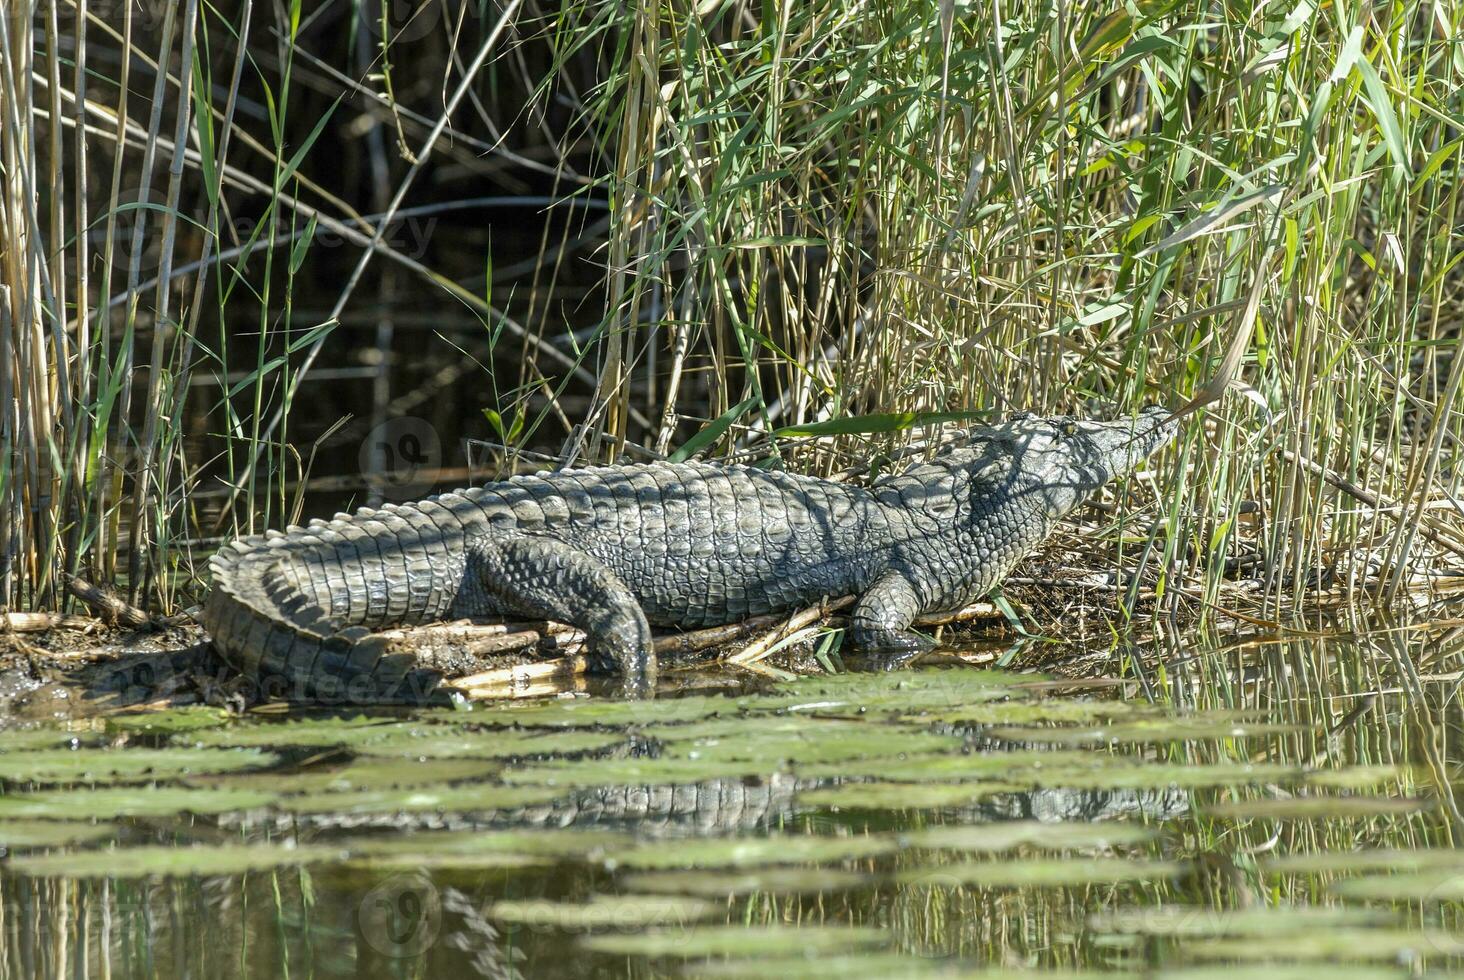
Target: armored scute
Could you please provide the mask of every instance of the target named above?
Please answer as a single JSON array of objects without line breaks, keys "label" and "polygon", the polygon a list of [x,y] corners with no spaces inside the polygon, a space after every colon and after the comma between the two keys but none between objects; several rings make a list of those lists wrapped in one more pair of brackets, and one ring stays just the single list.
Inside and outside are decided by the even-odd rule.
[{"label": "armored scute", "polygon": [[908,629],[918,615],[959,608],[986,593],[1071,510],[1105,482],[1126,474],[1174,435],[1168,411],[1152,407],[1133,420],[1103,422],[1023,416],[973,432],[969,443],[865,488],[757,468],[690,462],[588,468],[525,476],[403,505],[364,510],[235,542],[212,559],[214,587],[204,618],[216,646],[235,666],[293,698],[361,701],[421,699],[441,680],[405,653],[391,651],[374,629],[471,616],[510,616],[562,621],[582,629],[598,665],[621,672],[633,688],[652,685],[656,668],[651,626],[697,628],[808,606],[830,596],[857,595],[847,639],[859,649],[897,654],[921,649],[928,641]]}]

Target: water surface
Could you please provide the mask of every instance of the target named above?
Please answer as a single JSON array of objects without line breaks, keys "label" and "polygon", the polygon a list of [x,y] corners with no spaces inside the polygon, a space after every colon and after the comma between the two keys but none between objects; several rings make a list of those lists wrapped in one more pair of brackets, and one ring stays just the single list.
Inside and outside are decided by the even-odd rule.
[{"label": "water surface", "polygon": [[1464,859],[1457,794],[1464,781],[1460,643],[1442,630],[1400,629],[1349,637],[1119,647],[1083,661],[1099,681],[982,668],[958,648],[923,670],[788,678],[704,672],[656,701],[633,703],[581,696],[418,712],[254,712],[241,719],[204,707],[0,730],[0,976],[584,976],[913,977],[936,976],[1391,977],[1448,975],[1464,966]]}]

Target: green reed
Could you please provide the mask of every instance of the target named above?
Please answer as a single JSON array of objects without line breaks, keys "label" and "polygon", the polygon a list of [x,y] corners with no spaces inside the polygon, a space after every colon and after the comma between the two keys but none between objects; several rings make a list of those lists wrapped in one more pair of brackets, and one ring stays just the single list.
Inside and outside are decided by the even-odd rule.
[{"label": "green reed", "polygon": [[[0,604],[57,605],[66,572],[124,585],[134,599],[169,607],[193,578],[195,546],[293,518],[317,443],[301,423],[299,390],[344,316],[392,292],[356,290],[367,265],[425,285],[443,308],[481,318],[499,419],[524,419],[504,441],[550,440],[556,427],[588,423],[587,455],[608,460],[631,442],[666,455],[701,431],[700,446],[831,472],[923,433],[924,413],[1126,410],[1147,399],[1199,406],[1136,497],[1157,517],[1111,523],[1126,563],[1148,554],[1162,601],[1200,616],[1225,603],[1228,565],[1257,578],[1266,615],[1281,615],[1328,590],[1395,601],[1464,555],[1456,489],[1463,277],[1459,191],[1464,118],[1464,6],[1459,3],[984,5],[938,2],[666,3],[414,7],[426,29],[374,23],[382,5],[42,3],[7,7],[0,37],[0,284],[5,287],[0,337]],[[395,215],[426,163],[498,155],[558,196],[608,197],[610,220],[586,233],[607,301],[598,331],[573,337],[551,296],[574,295],[566,240],[545,228],[538,259],[509,290],[464,283],[381,240],[386,221],[357,213],[336,162],[366,104],[375,115],[374,200]],[[293,311],[296,279],[315,274],[326,230],[361,256],[328,317],[302,322]],[[311,52],[321,23],[350,33],[350,64],[324,64]],[[535,153],[519,153],[483,124],[536,130]],[[245,235],[228,221],[242,200],[259,216]]]}]

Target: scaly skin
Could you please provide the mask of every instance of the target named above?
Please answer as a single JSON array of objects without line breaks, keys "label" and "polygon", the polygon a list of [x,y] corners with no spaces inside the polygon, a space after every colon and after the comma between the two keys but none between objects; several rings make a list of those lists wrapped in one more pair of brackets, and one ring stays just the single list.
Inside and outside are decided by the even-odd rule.
[{"label": "scaly skin", "polygon": [[832,596],[858,595],[847,637],[856,648],[897,655],[923,649],[929,642],[908,629],[917,615],[956,609],[985,594],[1074,507],[1105,482],[1129,472],[1175,433],[1164,408],[1151,408],[1134,420],[1108,423],[1023,416],[972,433],[971,444],[863,488],[775,471],[692,463],[600,467],[526,476],[400,506],[384,506],[234,542],[211,561],[214,586],[204,621],[219,652],[248,675],[276,681],[276,692],[295,699],[364,702],[423,699],[441,679],[402,653],[389,653],[375,629],[458,617],[503,615],[564,621],[582,629],[600,665],[619,669],[631,690],[647,690],[656,676],[650,624],[694,629],[802,607]]},{"label": "scaly skin", "polygon": [[[730,777],[678,784],[638,784],[571,790],[554,802],[475,813],[330,813],[292,814],[277,820],[292,827],[308,826],[316,830],[465,830],[497,827],[600,828],[630,831],[642,838],[733,835],[780,828],[794,814],[814,808],[798,799],[803,792],[863,782],[838,778],[807,779],[775,772],[763,778]],[[1139,816],[1150,821],[1176,818],[1189,811],[1190,792],[1172,787],[1152,789],[1081,790],[1047,789],[999,793],[972,805],[947,808],[949,822],[967,824],[1021,820],[1093,822]],[[223,825],[236,830],[253,824],[258,814],[228,817]]]}]

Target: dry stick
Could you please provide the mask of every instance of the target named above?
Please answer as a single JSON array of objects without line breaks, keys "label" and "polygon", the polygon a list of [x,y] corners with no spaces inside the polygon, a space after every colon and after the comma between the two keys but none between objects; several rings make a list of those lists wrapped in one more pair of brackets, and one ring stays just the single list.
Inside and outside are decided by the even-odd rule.
[{"label": "dry stick", "polygon": [[[135,328],[138,306],[138,289],[141,279],[142,263],[159,139],[162,129],[166,90],[166,78],[177,20],[174,9],[170,6],[165,16],[158,57],[159,69],[154,81],[149,118],[131,239],[131,252],[128,258],[127,290],[133,296],[126,313],[126,346],[120,374],[123,379],[117,396],[115,417],[118,423],[112,448],[115,460],[127,459],[126,446],[133,393],[131,378],[135,361]],[[140,560],[138,549],[140,529],[136,527],[140,490],[151,476],[140,459],[133,473],[133,524],[129,531],[128,591],[130,601],[135,602],[138,597]],[[153,341],[157,342],[160,319],[154,323]],[[120,522],[120,500],[115,519]],[[178,145],[174,142],[174,155],[176,160]]]},{"label": "dry stick", "polygon": [[[727,659],[745,666],[767,655],[766,651],[789,635],[855,603],[855,596],[846,596],[788,615],[763,615],[737,623],[656,637],[653,646],[658,657],[686,655],[728,644],[771,628],[772,632]],[[529,649],[550,635],[566,646],[583,641],[582,633],[560,624],[457,625],[394,630],[382,635],[420,645],[423,639],[448,634],[455,639],[470,639],[465,648],[482,653]],[[501,693],[498,689],[582,673],[588,669],[588,659],[580,653],[538,664],[514,665],[450,679],[449,685],[470,697]],[[979,602],[952,612],[918,616],[916,625],[935,626],[1000,614],[991,603]],[[843,617],[831,617],[829,626],[841,625]]]},{"label": "dry stick", "polygon": [[665,405],[658,434],[652,447],[664,456],[670,452],[670,440],[674,435],[678,420],[677,404],[684,366],[689,346],[689,329],[678,317],[672,317],[669,324],[672,340],[672,362],[666,390]]},{"label": "dry stick", "polygon": [[[494,638],[489,638],[465,644],[464,651],[475,656],[490,656],[522,650],[536,645],[544,639],[543,634],[535,632],[522,632]],[[584,634],[577,630],[556,631],[553,635],[558,649],[567,650],[578,649],[584,642]]]},{"label": "dry stick", "polygon": [[[83,106],[86,91],[87,37],[86,0],[78,0],[73,28],[74,60],[73,89],[75,93],[74,150],[75,235],[75,314],[76,381],[73,387],[78,407],[90,406],[92,393],[92,355],[88,237],[84,230],[90,227],[88,153]],[[80,411],[69,433],[72,441],[70,523],[72,530],[65,542],[65,574],[75,574],[80,566],[82,541],[85,537],[90,460],[88,451],[91,438],[91,412]],[[53,109],[60,118],[60,81],[52,102]],[[58,304],[57,316],[65,320],[66,311]],[[63,126],[54,127],[59,133]]]},{"label": "dry stick", "polygon": [[[13,594],[14,565],[18,554],[23,498],[19,482],[12,471],[5,469],[5,478],[0,485],[6,496],[0,503],[0,604],[9,605],[19,596]],[[18,404],[11,396],[12,371],[0,368],[0,467],[14,459],[14,421]],[[12,364],[12,324],[10,312],[10,288],[0,283],[0,364]],[[0,207],[0,227],[6,216],[4,207]]]},{"label": "dry stick", "polygon": [[[571,375],[592,387],[596,384],[595,375],[582,366],[579,359],[565,353],[475,294],[442,276],[416,260],[395,250],[383,242],[368,237],[349,225],[289,195],[281,193],[274,197],[277,203],[308,219],[314,218],[319,225],[360,247],[372,249],[440,288],[481,314],[491,317],[507,331],[523,339],[539,353],[568,368]],[[226,164],[221,171],[231,186],[251,192],[273,195],[274,190],[255,177]],[[243,482],[231,486],[229,500],[221,511],[218,526],[222,526]],[[630,410],[637,423],[649,428],[650,424],[635,407]],[[88,105],[92,114],[108,120],[109,114],[98,107]],[[189,162],[197,163],[199,156],[195,150],[185,150]],[[160,137],[157,141],[162,149],[171,149],[171,141]],[[136,128],[138,138],[147,139],[140,127],[131,126],[129,132]]]},{"label": "dry stick", "polygon": [[[1284,458],[1299,465],[1315,476],[1381,513],[1405,514],[1406,509],[1403,505],[1374,494],[1309,458],[1283,448],[1281,452]],[[1459,557],[1464,557],[1464,544],[1425,523],[1424,516],[1420,514],[1415,522],[1417,534]]]},{"label": "dry stick", "polygon": [[[109,135],[115,149],[108,192],[99,293],[103,297],[110,293],[116,252],[116,230],[128,129],[130,125],[129,102],[132,56],[133,4],[127,2],[124,6],[122,35],[119,39],[123,55],[118,81],[117,110],[113,115],[114,131]],[[114,457],[103,451],[93,482],[95,486],[93,506],[96,522],[92,567],[94,572],[108,578],[115,574],[116,530],[107,513],[108,492],[115,480],[120,487],[120,476],[113,478]],[[97,365],[100,377],[115,385],[115,377],[109,372],[112,363],[111,344],[110,309],[96,311]],[[80,90],[70,94],[76,111],[77,139],[85,141],[85,118],[90,105]],[[98,419],[103,430],[98,434],[107,445],[113,438],[108,430],[112,419]]]},{"label": "dry stick", "polygon": [[[181,33],[180,74],[185,76],[176,110],[173,142],[175,149],[169,167],[165,209],[162,222],[161,260],[154,299],[154,319],[143,429],[139,447],[140,458],[134,490],[129,536],[129,599],[135,603],[141,595],[144,534],[159,530],[148,527],[148,507],[153,486],[155,454],[162,411],[162,382],[170,332],[173,254],[176,246],[177,219],[185,161],[176,148],[186,146],[193,92],[193,67],[198,0],[186,0]],[[159,496],[166,494],[166,487],[158,486]]]},{"label": "dry stick", "polygon": [[152,626],[155,622],[146,612],[130,604],[108,594],[98,587],[80,578],[70,577],[67,581],[68,591],[81,600],[105,622],[133,629],[140,629]]},{"label": "dry stick", "polygon": [[[829,627],[844,626],[848,617],[833,617],[829,614],[853,605],[856,597],[846,596],[819,606],[803,610],[790,617],[778,628],[758,638],[725,660],[744,666],[762,659],[771,654],[778,643],[826,618]],[[995,605],[987,602],[978,602],[951,612],[927,614],[916,618],[915,625],[936,626],[967,620],[1002,615]]]},{"label": "dry stick", "polygon": [[1393,568],[1386,594],[1386,601],[1390,604],[1394,602],[1404,579],[1415,534],[1424,534],[1424,505],[1428,497],[1427,488],[1434,482],[1440,460],[1442,444],[1452,406],[1458,394],[1461,382],[1464,378],[1464,359],[1456,354],[1435,414],[1422,472],[1414,471],[1418,479],[1405,488],[1405,500],[1413,494],[1416,486],[1417,503],[1413,505],[1413,520],[1408,520],[1406,516],[1398,522],[1396,535],[1390,545],[1389,554]]},{"label": "dry stick", "polygon": [[44,632],[54,629],[67,629],[85,631],[91,631],[102,625],[100,620],[90,617],[71,615],[49,612],[10,612],[0,617],[0,635],[7,632],[22,633]]},{"label": "dry stick", "polygon": [[[502,207],[569,207],[604,208],[605,202],[590,198],[556,198],[552,196],[512,196],[496,195],[485,198],[462,198],[457,201],[441,201],[412,208],[401,208],[394,217],[412,218],[477,208]],[[201,292],[208,267],[216,262],[226,262],[267,249],[277,249],[297,242],[307,235],[307,229],[280,233],[273,241],[262,236],[214,255],[209,251],[216,236],[209,234],[204,235],[202,257],[173,269],[173,279],[198,274],[199,280],[189,297]],[[107,301],[107,309],[115,309],[126,304],[129,293],[115,293]],[[367,229],[372,229],[385,215],[367,214],[359,218]],[[157,289],[159,278],[155,275],[137,286],[140,292]],[[227,159],[228,131],[223,129],[218,160]],[[493,272],[493,282],[504,281],[511,267]],[[591,226],[591,231],[605,231],[606,219]],[[74,318],[66,323],[67,330],[74,330],[79,325]],[[198,320],[196,315],[189,318],[189,334]],[[213,220],[209,220],[202,229],[211,229]],[[201,309],[201,303],[195,303],[191,309]],[[189,162],[194,160],[190,151]],[[530,267],[536,259],[530,259]],[[72,126],[76,123],[62,123]]]},{"label": "dry stick", "polygon": [[388,640],[420,648],[440,643],[450,643],[469,652],[502,652],[530,647],[550,638],[565,644],[583,636],[572,626],[547,621],[482,623],[470,621],[452,623],[400,628],[382,631],[378,635]]},{"label": "dry stick", "polygon": [[[625,350],[632,346],[640,297],[640,289],[631,289],[628,307],[626,301],[628,275],[631,264],[631,238],[643,243],[644,223],[649,217],[638,209],[641,199],[637,191],[643,168],[637,149],[638,127],[644,99],[632,96],[627,101],[612,186],[618,191],[620,219],[611,229],[607,262],[609,276],[601,372],[594,396],[595,403],[604,403],[604,430],[610,438],[615,456],[627,438],[624,411],[629,402]],[[647,30],[645,6],[637,5],[627,70],[630,88],[644,84],[642,50]],[[602,451],[599,429],[590,441],[590,456],[598,458]],[[637,249],[637,264],[643,260]]]},{"label": "dry stick", "polygon": [[576,654],[555,660],[508,666],[453,680],[450,685],[468,698],[497,699],[552,693],[562,690],[561,682],[575,679],[588,672],[589,660],[584,654]]},{"label": "dry stick", "polygon": [[[442,114],[400,183],[381,223],[372,235],[368,247],[364,250],[327,318],[327,322],[338,320],[358,285],[402,202],[432,153],[448,122],[496,45],[499,38],[524,0],[510,0],[444,109]],[[275,411],[252,451],[251,460],[238,483],[247,484],[259,458],[262,444],[270,439],[283,419],[285,407],[292,402],[300,383],[307,374],[323,347],[328,332],[315,340],[290,379],[280,408]]]},{"label": "dry stick", "polygon": [[[526,340],[536,351],[568,369],[573,376],[593,387],[596,383],[595,375],[583,367],[580,360],[539,337],[504,312],[474,293],[391,247],[381,240],[380,230],[393,215],[385,216],[375,235],[369,236],[355,227],[288,194],[275,194],[273,187],[232,165],[224,165],[220,174],[232,187],[252,193],[272,196],[278,205],[289,209],[307,220],[313,219],[323,228],[358,246],[372,251],[408,269],[430,283],[439,287],[480,314],[491,318],[509,332]],[[88,103],[85,108],[90,115],[114,124],[119,122],[116,115],[103,107]],[[140,144],[152,138],[137,124],[127,123],[126,132]],[[187,162],[198,165],[200,154],[191,148],[185,148]],[[155,141],[160,149],[172,151],[172,142],[159,136]],[[650,425],[638,409],[633,409],[638,424]],[[65,119],[62,125],[72,125],[72,120]]]},{"label": "dry stick", "polygon": [[[293,54],[317,68],[329,78],[349,88],[356,94],[386,110],[396,118],[405,119],[428,131],[436,122],[430,117],[398,103],[335,68],[310,52],[297,48]],[[447,132],[455,149],[474,149],[486,154],[501,156],[515,165],[584,186],[592,184],[592,179],[578,174],[567,168],[556,168],[516,153],[503,146],[501,137],[492,143],[478,139],[466,132],[448,126]],[[279,34],[278,28],[271,28],[271,33]]]},{"label": "dry stick", "polygon": [[[51,319],[53,325],[57,375],[61,390],[66,396],[62,405],[64,434],[76,432],[76,415],[80,403],[70,395],[71,388],[69,372],[71,362],[69,337],[65,330],[66,263],[65,200],[63,174],[63,127],[52,126],[49,135],[50,181],[52,188],[49,212],[51,249],[48,260],[51,276],[50,290],[55,302]],[[60,89],[59,17],[56,0],[48,6],[45,28],[46,34],[48,76],[54,89]],[[62,114],[59,91],[50,91],[48,108],[56,119]]]},{"label": "dry stick", "polygon": [[[179,375],[174,386],[176,394],[170,412],[171,419],[182,419],[192,377],[194,356],[202,313],[208,270],[214,258],[214,245],[218,238],[219,218],[223,197],[221,175],[212,189],[210,207],[203,226],[202,249],[198,260],[173,271],[174,278],[196,272],[192,290],[187,294],[191,301],[189,320],[183,332],[184,344],[179,359]],[[214,171],[217,175],[225,169],[232,144],[235,117],[244,66],[249,53],[249,39],[252,22],[253,0],[244,0],[237,35],[237,46],[225,108],[214,141],[216,152]],[[170,484],[174,445],[184,436],[180,425],[169,437],[169,448],[161,455],[159,485],[165,488]],[[204,145],[198,134],[203,123],[195,118],[193,123],[197,145]],[[157,288],[162,280],[159,275],[142,288]],[[218,355],[221,360],[226,359],[227,346],[221,344]],[[221,253],[216,257],[220,270],[227,256]],[[117,302],[116,296],[109,303]]]},{"label": "dry stick", "polygon": [[[126,80],[133,58],[156,72],[159,65],[143,51],[134,49],[130,41],[130,31],[125,27],[122,35],[103,18],[87,12],[87,19],[94,25],[99,27],[117,41],[121,50],[130,53],[130,57],[122,58],[122,78]],[[297,170],[292,179],[359,224],[360,216],[349,203]],[[283,166],[286,162],[246,130],[239,130],[239,138],[244,145],[259,155],[272,167]],[[223,113],[210,105],[210,115],[223,128],[225,121]],[[175,88],[181,88],[181,82],[169,72],[164,78]],[[246,18],[252,15],[252,0],[247,0],[244,5]],[[240,30],[239,43],[247,46],[247,31]],[[130,5],[124,16],[124,24],[130,24],[131,9]],[[126,84],[119,84],[118,89],[125,94],[131,90]],[[117,144],[122,142],[119,134]]]},{"label": "dry stick", "polygon": [[[392,349],[397,326],[393,308],[397,289],[395,269],[388,266],[378,279],[377,286],[375,346],[380,355],[371,384],[371,410],[368,420],[372,432],[379,431],[388,421],[391,392]],[[364,133],[371,180],[371,203],[375,210],[382,210],[388,203],[390,172],[382,126],[378,123]],[[366,468],[368,478],[385,476],[388,466],[385,443],[379,439],[371,439],[367,447],[369,462]],[[365,18],[357,22],[357,67],[370,71],[370,66],[366,65],[369,34]],[[368,480],[367,507],[379,507],[385,497],[381,483]],[[381,57],[385,61],[387,45],[382,44]]]},{"label": "dry stick", "polygon": [[[561,205],[575,207],[604,208],[604,201],[582,197],[526,196],[510,196],[497,195],[432,203],[401,209],[394,216],[399,219],[434,215],[460,210],[507,206],[540,207],[548,208]],[[272,241],[263,237],[221,251],[215,256],[209,251],[215,236],[204,235],[205,249],[202,258],[172,269],[172,277],[176,279],[195,273],[202,279],[209,265],[216,261],[221,263],[267,249],[284,247],[304,239],[309,232],[303,228],[277,237]],[[125,305],[129,297],[127,292],[118,292],[106,300],[109,310]],[[229,130],[221,130],[218,159],[226,160]],[[383,218],[384,214],[374,213],[361,216],[363,227],[370,229]],[[154,290],[160,280],[155,276],[139,284],[139,291]],[[499,281],[505,270],[496,270],[495,282]],[[68,322],[68,329],[76,328],[75,319]],[[189,296],[202,291],[202,287],[195,283],[195,292]],[[206,229],[213,227],[211,220],[202,227]],[[190,318],[190,324],[197,322],[197,316]],[[193,309],[198,309],[201,304],[194,304]],[[191,151],[188,160],[194,161]],[[226,117],[232,119],[232,111]]]},{"label": "dry stick", "polygon": [[851,606],[855,600],[851,595],[798,611],[776,628],[765,633],[725,659],[733,664],[747,664],[764,658],[770,654],[774,646],[798,632],[826,618],[830,613]]},{"label": "dry stick", "polygon": [[20,533],[34,543],[25,556],[31,584],[48,581],[51,534],[48,496],[55,476],[41,447],[48,447],[52,432],[50,379],[41,324],[44,309],[39,305],[43,284],[48,288],[37,205],[34,122],[41,111],[34,104],[33,86],[24,82],[33,73],[33,22],[25,10],[0,9],[0,109],[5,114],[0,137],[1,164],[5,177],[0,195],[0,222],[7,240],[0,254],[0,278],[15,288],[5,294],[10,304],[11,358],[0,364],[0,370],[15,371],[13,436],[21,441],[23,456],[12,449],[0,464],[7,467],[13,484],[18,485],[16,511],[20,516],[12,533]]}]

